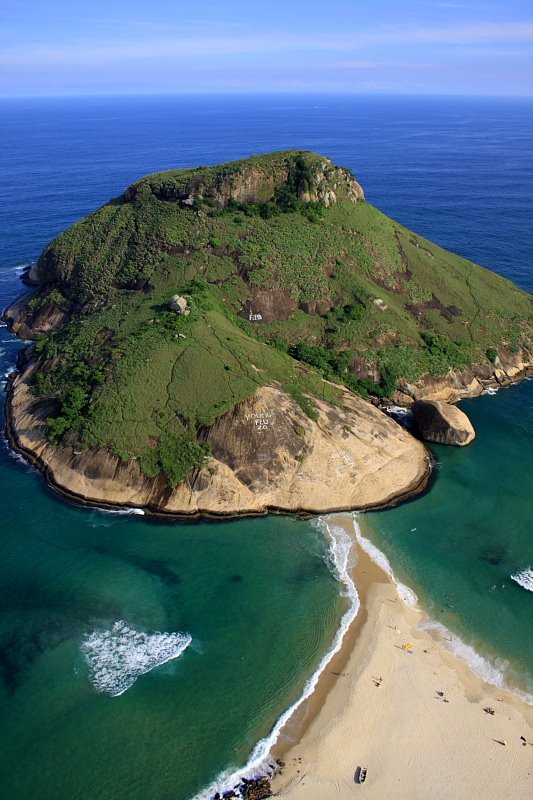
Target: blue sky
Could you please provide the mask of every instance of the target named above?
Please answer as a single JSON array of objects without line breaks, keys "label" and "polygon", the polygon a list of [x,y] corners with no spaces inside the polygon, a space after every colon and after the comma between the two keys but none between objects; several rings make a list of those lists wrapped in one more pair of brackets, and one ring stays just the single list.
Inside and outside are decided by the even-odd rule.
[{"label": "blue sky", "polygon": [[408,0],[307,0],[270,0],[260,3],[227,0],[223,3],[171,0],[3,0],[0,39],[0,96],[218,92],[333,92],[533,96],[533,0],[508,0],[504,2]]}]

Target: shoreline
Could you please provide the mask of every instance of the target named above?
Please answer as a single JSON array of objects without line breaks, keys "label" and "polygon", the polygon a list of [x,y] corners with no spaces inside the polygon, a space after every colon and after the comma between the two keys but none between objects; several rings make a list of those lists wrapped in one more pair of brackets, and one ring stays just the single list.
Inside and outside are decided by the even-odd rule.
[{"label": "shoreline", "polygon": [[[25,363],[25,369],[8,378],[5,389],[4,411],[5,415],[5,435],[9,448],[35,467],[44,478],[48,486],[62,499],[76,506],[122,511],[135,511],[155,520],[172,522],[181,521],[221,521],[263,516],[270,514],[288,515],[305,519],[344,512],[385,510],[420,496],[431,487],[434,476],[433,463],[430,452],[425,444],[413,438],[417,449],[422,448],[416,474],[407,485],[395,491],[389,491],[380,499],[355,506],[353,501],[344,505],[323,506],[316,508],[310,506],[273,505],[267,504],[257,508],[244,508],[227,512],[199,507],[192,511],[170,509],[164,506],[149,502],[135,503],[130,496],[126,502],[110,500],[104,497],[94,497],[76,492],[57,479],[53,469],[48,461],[21,441],[15,420],[14,394],[20,381],[24,382],[25,373],[32,363]],[[38,431],[42,421],[35,419],[27,409],[23,409],[25,416],[25,431],[26,439],[36,445],[43,445],[49,450],[61,451],[68,448],[54,447],[44,442]],[[397,468],[390,479],[397,478],[402,471]],[[414,450],[409,457],[413,462],[418,457]],[[34,435],[28,436],[30,426],[35,428]],[[406,462],[405,466],[413,472],[414,466]],[[117,480],[118,488],[124,487]]]},{"label": "shoreline", "polygon": [[[302,496],[300,480],[314,481],[315,462],[299,475],[302,470],[289,474],[290,486],[277,487],[272,494],[270,484],[251,494],[225,462],[214,459],[208,477],[200,470],[192,475],[189,484],[171,489],[164,482],[142,475],[134,461],[122,462],[105,448],[95,448],[91,451],[76,452],[73,448],[49,445],[43,437],[43,416],[32,412],[28,394],[28,378],[35,366],[35,360],[27,350],[20,350],[16,373],[9,376],[5,388],[5,434],[9,447],[35,467],[43,476],[48,486],[63,500],[77,506],[144,514],[157,521],[216,521],[277,514],[306,518],[354,511],[376,511],[389,509],[415,498],[429,491],[436,477],[430,452],[425,442],[409,434],[414,443],[411,457],[402,451],[401,458],[405,460],[385,481],[376,493],[375,486],[381,478],[382,466],[373,473],[364,473],[368,455],[363,456],[355,474],[363,472],[362,497],[345,488],[339,494],[332,484],[324,494],[322,483],[308,486],[308,496]],[[419,395],[428,399],[440,397],[444,388],[454,396],[445,401],[454,402],[480,395],[488,389],[500,389],[532,376],[533,366],[529,352],[524,351],[519,358],[492,370],[490,378],[476,376],[479,365],[472,365],[469,372],[455,374],[453,370],[429,384],[432,391]],[[13,334],[19,338],[21,333],[14,328],[20,309],[24,307],[30,292],[15,299],[2,313],[2,319]],[[424,450],[417,469],[413,468],[415,444]],[[224,502],[212,504],[205,494],[220,496]],[[335,454],[348,445],[337,442]],[[313,506],[306,501],[310,496],[319,501]],[[408,397],[406,387],[397,391]],[[213,484],[206,494],[206,481]],[[389,420],[390,416],[381,408],[381,413]],[[389,486],[396,486],[396,491],[390,491]],[[374,428],[380,423],[373,419]],[[36,331],[28,329],[32,337]]]},{"label": "shoreline", "polygon": [[[312,800],[331,796],[351,798],[357,787],[354,778],[357,767],[368,767],[365,795],[376,800],[392,799],[457,800],[459,784],[465,796],[475,800],[490,796],[521,800],[533,791],[533,709],[511,691],[486,683],[473,672],[467,663],[442,647],[431,635],[417,626],[427,615],[403,602],[393,581],[355,541],[351,515],[340,515],[328,520],[350,534],[357,550],[357,563],[352,573],[360,599],[360,610],[345,636],[341,649],[331,660],[309,699],[298,709],[283,729],[271,754],[286,763],[281,775],[273,778],[271,784],[275,797]],[[412,643],[412,654],[402,649],[405,643]],[[494,708],[494,715],[484,712],[483,708]]]},{"label": "shoreline", "polygon": [[[8,376],[4,388],[5,395],[4,406],[5,424],[4,431],[7,444],[10,450],[38,470],[51,490],[64,501],[78,507],[94,508],[109,511],[143,514],[157,521],[180,522],[223,521],[266,516],[270,514],[295,516],[302,519],[348,513],[355,511],[378,511],[387,510],[419,497],[431,489],[436,476],[432,454],[425,442],[421,441],[426,451],[426,469],[404,489],[392,494],[382,502],[378,502],[357,506],[351,505],[316,508],[296,508],[267,505],[259,510],[252,508],[226,512],[198,508],[194,511],[175,511],[149,503],[110,501],[104,498],[92,497],[75,492],[55,479],[53,470],[47,462],[31,449],[22,444],[13,420],[13,400],[14,384],[17,379],[23,377],[24,371],[17,369],[16,373]],[[525,369],[505,383],[495,383],[474,394],[458,398],[457,403],[461,400],[478,397],[489,388],[493,388],[497,391],[533,377],[532,368],[528,365]]]}]

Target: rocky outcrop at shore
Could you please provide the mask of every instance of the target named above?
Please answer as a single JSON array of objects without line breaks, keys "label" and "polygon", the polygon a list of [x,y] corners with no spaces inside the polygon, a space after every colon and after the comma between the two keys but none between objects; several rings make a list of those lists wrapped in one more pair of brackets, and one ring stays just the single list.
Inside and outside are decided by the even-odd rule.
[{"label": "rocky outcrop at shore", "polygon": [[32,296],[30,292],[20,297],[5,310],[2,316],[8,326],[9,330],[22,339],[29,340],[37,340],[41,334],[50,332],[60,325],[66,319],[66,312],[53,302],[44,302],[33,314],[30,308],[29,302]]},{"label": "rocky outcrop at shore", "polygon": [[410,405],[417,400],[438,401],[448,403],[453,403],[466,398],[478,396],[487,388],[504,386],[533,373],[533,355],[524,349],[514,352],[505,347],[498,347],[494,365],[488,361],[481,363],[476,363],[462,370],[450,368],[446,375],[436,376],[425,373],[418,381],[411,383],[400,379],[394,398],[397,405]]},{"label": "rocky outcrop at shore", "polygon": [[23,283],[27,285],[32,287],[39,286],[40,282],[37,271],[37,267],[36,264],[30,264],[24,271],[21,277]]},{"label": "rocky outcrop at shore", "polygon": [[379,508],[389,506],[424,489],[429,478],[430,470],[425,447],[375,407],[344,389],[339,407],[318,399],[313,400],[318,417],[316,422],[307,416],[292,397],[278,385],[262,386],[252,397],[217,419],[214,425],[204,430],[201,437],[211,445],[212,455],[204,466],[175,488],[170,488],[162,474],[153,479],[144,475],[137,460],[124,462],[104,448],[96,448],[80,452],[65,446],[53,446],[45,439],[45,421],[50,411],[46,403],[36,401],[29,386],[36,366],[34,361],[11,384],[8,400],[8,433],[11,444],[44,472],[49,483],[62,493],[80,502],[104,506],[135,507],[161,515],[214,517],[262,514],[272,511],[315,514],[341,510]]},{"label": "rocky outcrop at shore", "polygon": [[412,412],[419,431],[425,441],[448,445],[465,446],[472,442],[475,437],[475,431],[470,421],[465,413],[456,407],[439,401],[425,401],[419,400],[412,405]]},{"label": "rocky outcrop at shore", "polygon": [[230,800],[239,798],[242,800],[265,800],[273,795],[270,780],[266,777],[261,777],[252,779],[242,778],[241,783],[236,785],[234,788],[223,792],[216,792],[212,800]]}]

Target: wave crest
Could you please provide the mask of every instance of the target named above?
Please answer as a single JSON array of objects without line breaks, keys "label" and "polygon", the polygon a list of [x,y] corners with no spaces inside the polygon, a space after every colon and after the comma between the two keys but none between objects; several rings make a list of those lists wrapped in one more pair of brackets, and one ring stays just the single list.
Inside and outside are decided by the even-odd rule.
[{"label": "wave crest", "polygon": [[530,565],[527,568],[520,572],[511,575],[512,580],[513,580],[522,587],[527,590],[533,592],[533,569]]},{"label": "wave crest", "polygon": [[[416,623],[416,628],[429,633],[436,632],[438,636],[439,645],[467,663],[472,672],[484,681],[497,687],[511,692],[519,697],[529,705],[533,705],[533,695],[532,695],[508,684],[506,672],[510,664],[506,659],[496,658],[493,664],[479,653],[471,646],[441,623],[428,617]],[[419,611],[417,596],[411,589],[397,580],[387,557],[371,542],[362,535],[356,519],[357,512],[354,512],[354,524],[358,543],[361,547],[380,568],[384,570],[395,584],[400,598],[407,604]],[[529,568],[519,575],[529,572],[530,590],[533,591],[533,570]]]},{"label": "wave crest", "polygon": [[131,687],[139,676],[168,661],[179,657],[193,640],[189,633],[157,633],[149,634],[135,630],[121,620],[114,623],[111,630],[97,629],[87,636],[81,646],[81,650],[88,664],[90,679],[97,692],[107,694],[114,697],[122,694]]},{"label": "wave crest", "polygon": [[295,711],[313,692],[320,676],[336,653],[340,650],[345,634],[358,613],[360,603],[357,591],[349,572],[353,564],[353,539],[342,527],[334,525],[329,517],[319,517],[315,524],[329,540],[330,547],[327,562],[335,577],[343,586],[343,595],[349,599],[349,605],[343,616],[330,649],[326,652],[314,674],[308,679],[298,700],[280,716],[269,735],[257,743],[246,765],[240,770],[231,768],[219,774],[215,780],[196,795],[192,800],[211,800],[217,791],[221,794],[228,790],[233,790],[238,798],[239,786],[243,778],[253,778],[272,775],[276,765],[269,753],[279,738],[282,729],[292,716]]},{"label": "wave crest", "polygon": [[390,563],[385,554],[381,551],[368,539],[362,535],[361,531],[356,519],[357,512],[354,512],[353,519],[357,541],[360,546],[375,563],[388,575],[395,585],[398,594],[402,600],[416,610],[419,610],[418,603],[418,597],[411,589],[396,579]]}]

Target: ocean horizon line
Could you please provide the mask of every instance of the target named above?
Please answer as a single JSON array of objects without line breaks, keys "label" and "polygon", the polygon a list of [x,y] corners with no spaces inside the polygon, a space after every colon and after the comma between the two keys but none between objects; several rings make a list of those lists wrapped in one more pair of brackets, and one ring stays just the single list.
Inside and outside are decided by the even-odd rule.
[{"label": "ocean horizon line", "polygon": [[0,94],[0,101],[44,100],[65,99],[108,99],[185,97],[189,98],[196,97],[203,99],[210,97],[248,97],[252,98],[263,97],[283,97],[366,98],[376,98],[425,99],[429,98],[472,101],[477,100],[533,101],[533,95],[516,94],[452,93],[403,92],[321,91],[308,90],[292,91],[266,90],[246,90],[216,91],[206,90],[177,91],[117,92],[58,93],[16,94]]}]

